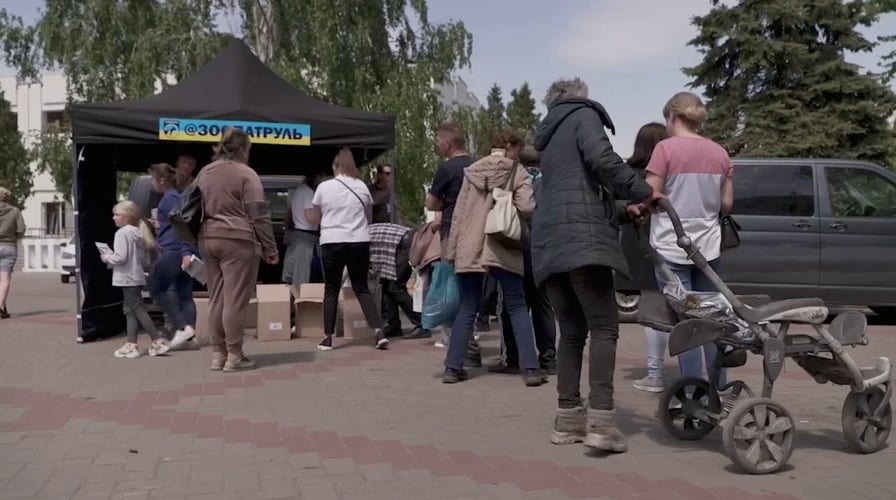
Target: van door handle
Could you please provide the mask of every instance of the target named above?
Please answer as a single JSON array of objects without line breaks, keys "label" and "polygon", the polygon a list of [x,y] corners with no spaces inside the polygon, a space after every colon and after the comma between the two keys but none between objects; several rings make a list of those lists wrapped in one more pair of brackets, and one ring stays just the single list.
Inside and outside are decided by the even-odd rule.
[{"label": "van door handle", "polygon": [[811,228],[812,226],[813,225],[809,222],[804,220],[800,220],[800,221],[793,223],[793,227],[794,227],[802,229]]},{"label": "van door handle", "polygon": [[839,221],[832,223],[828,226],[832,229],[838,230],[841,231],[845,230],[849,227],[846,223]]}]

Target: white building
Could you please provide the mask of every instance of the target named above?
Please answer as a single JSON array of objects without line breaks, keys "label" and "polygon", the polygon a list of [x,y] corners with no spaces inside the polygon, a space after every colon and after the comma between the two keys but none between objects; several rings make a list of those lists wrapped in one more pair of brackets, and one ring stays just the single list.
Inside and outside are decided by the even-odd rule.
[{"label": "white building", "polygon": [[[18,128],[28,148],[35,136],[44,131],[49,123],[61,121],[67,98],[65,79],[61,73],[49,73],[41,76],[41,81],[30,83],[21,81],[14,76],[0,78],[0,87],[3,91],[4,97],[11,105],[11,111],[17,115]],[[31,238],[62,237],[69,235],[73,232],[74,219],[71,206],[64,195],[58,192],[52,178],[48,173],[36,173],[36,165],[31,165],[34,172],[32,194],[24,203],[23,216],[27,229],[27,236]]]},{"label": "white building", "polygon": [[451,109],[455,107],[468,107],[476,109],[480,108],[481,104],[478,98],[469,89],[465,81],[458,76],[455,76],[450,83],[435,86],[440,95],[439,99],[442,105],[447,109]]},{"label": "white building", "polygon": [[[33,184],[31,197],[20,201],[26,228],[26,236],[21,245],[18,264],[26,271],[56,271],[60,270],[61,245],[68,240],[74,229],[74,216],[72,207],[63,194],[58,191],[51,176],[46,173],[38,173],[35,165],[31,165]],[[30,147],[35,137],[45,130],[48,124],[62,120],[67,98],[65,79],[61,73],[48,73],[41,76],[40,82],[24,82],[13,76],[0,78],[0,86],[6,100],[10,102],[12,112],[16,114],[18,127],[26,147]]]}]

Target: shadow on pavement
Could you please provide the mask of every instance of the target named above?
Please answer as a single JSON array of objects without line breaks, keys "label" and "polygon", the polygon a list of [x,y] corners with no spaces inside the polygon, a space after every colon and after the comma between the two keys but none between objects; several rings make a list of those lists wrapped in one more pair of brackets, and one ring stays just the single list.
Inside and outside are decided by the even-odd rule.
[{"label": "shadow on pavement", "polygon": [[265,368],[275,366],[311,362],[315,360],[315,355],[311,352],[302,352],[296,351],[294,352],[264,353],[251,354],[251,358],[257,363],[258,368]]}]

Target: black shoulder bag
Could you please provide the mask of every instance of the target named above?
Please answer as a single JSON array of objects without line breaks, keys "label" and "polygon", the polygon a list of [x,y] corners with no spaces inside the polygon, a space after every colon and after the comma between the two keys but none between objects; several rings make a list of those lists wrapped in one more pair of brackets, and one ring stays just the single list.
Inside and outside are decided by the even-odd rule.
[{"label": "black shoulder bag", "polygon": [[731,215],[721,214],[719,220],[721,228],[721,249],[722,251],[736,247],[740,245],[739,231],[741,228]]},{"label": "black shoulder bag", "polygon": [[198,240],[198,236],[204,216],[201,191],[194,181],[180,196],[179,204],[172,208],[168,215],[169,221],[176,231],[180,240],[195,245]]}]

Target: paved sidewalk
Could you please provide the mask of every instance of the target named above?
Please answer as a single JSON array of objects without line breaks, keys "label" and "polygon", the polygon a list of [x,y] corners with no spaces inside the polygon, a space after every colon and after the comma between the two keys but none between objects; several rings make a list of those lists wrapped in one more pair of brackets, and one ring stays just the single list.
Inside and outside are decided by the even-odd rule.
[{"label": "paved sidewalk", "polygon": [[[744,498],[896,498],[896,446],[868,456],[845,452],[839,416],[847,388],[817,384],[790,362],[775,394],[799,422],[798,444],[788,468],[773,476],[756,477],[738,473],[723,453],[719,430],[699,442],[680,442],[666,435],[653,417],[657,397],[632,389],[631,381],[643,375],[643,334],[638,326],[625,325],[621,334],[617,375],[617,404],[623,431],[629,436],[629,453],[617,455],[590,455],[580,446],[555,446],[548,442],[556,399],[554,381],[540,388],[525,388],[518,377],[495,375],[471,369],[471,380],[450,387],[439,383],[444,352],[429,341],[402,341],[383,353],[363,344],[320,353],[312,340],[297,339],[282,343],[248,342],[247,350],[261,368],[236,375],[208,371],[209,350],[176,352],[164,357],[124,360],[111,357],[122,339],[76,345],[72,314],[51,311],[0,322],[4,346],[0,368],[0,498],[197,499],[377,499]],[[861,361],[882,354],[896,360],[896,328],[874,325],[871,346],[854,352]],[[755,387],[761,375],[757,357],[735,372]],[[497,331],[485,336],[485,354],[497,355]]]}]

